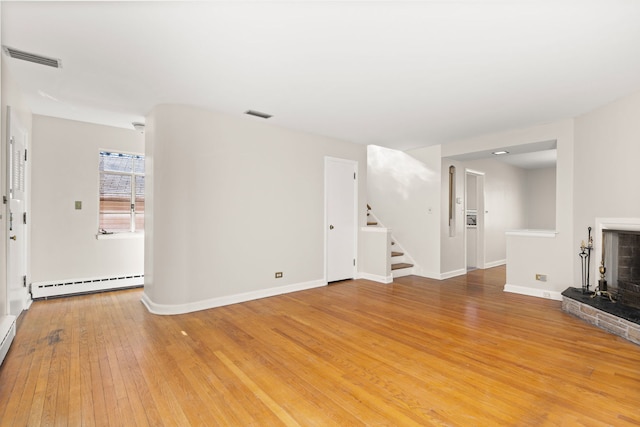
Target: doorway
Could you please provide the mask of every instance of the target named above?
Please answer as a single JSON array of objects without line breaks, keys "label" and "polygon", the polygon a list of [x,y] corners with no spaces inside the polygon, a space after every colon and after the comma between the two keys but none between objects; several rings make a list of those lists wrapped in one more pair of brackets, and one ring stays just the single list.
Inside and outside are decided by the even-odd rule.
[{"label": "doorway", "polygon": [[485,220],[484,216],[485,212],[484,207],[484,173],[482,172],[465,169],[465,253],[466,267],[467,271],[485,268],[485,248],[484,233]]},{"label": "doorway", "polygon": [[325,157],[325,245],[326,249],[325,262],[326,282],[332,282],[354,278],[356,269],[357,233],[357,169],[358,165],[356,161],[327,157]]}]

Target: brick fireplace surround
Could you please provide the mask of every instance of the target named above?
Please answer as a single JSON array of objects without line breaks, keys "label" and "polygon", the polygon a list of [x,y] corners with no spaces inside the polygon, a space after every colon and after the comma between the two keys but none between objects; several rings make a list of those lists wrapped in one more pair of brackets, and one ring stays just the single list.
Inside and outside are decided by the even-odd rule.
[{"label": "brick fireplace surround", "polygon": [[[600,328],[640,345],[640,308],[629,305],[620,300],[613,302],[606,297],[596,296],[592,298],[592,294],[584,294],[581,288],[569,288],[562,293],[562,309]],[[640,218],[596,218],[596,224],[594,236],[594,254],[593,252],[591,277],[599,277],[597,270],[599,263],[593,261],[602,259],[603,231],[623,231],[640,232]],[[629,280],[625,265],[627,261],[621,260],[619,266],[619,279]],[[619,247],[619,258],[627,257],[628,252],[622,241]]]}]

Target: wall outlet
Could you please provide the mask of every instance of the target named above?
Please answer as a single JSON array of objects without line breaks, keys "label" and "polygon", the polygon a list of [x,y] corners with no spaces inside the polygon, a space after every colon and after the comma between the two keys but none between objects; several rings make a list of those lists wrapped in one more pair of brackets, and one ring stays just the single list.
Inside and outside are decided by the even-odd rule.
[{"label": "wall outlet", "polygon": [[550,299],[551,297],[550,292],[543,292],[543,297],[546,298]]},{"label": "wall outlet", "polygon": [[535,276],[535,280],[545,282],[547,281],[547,275],[541,274],[536,274]]},{"label": "wall outlet", "polygon": [[276,272],[275,274],[275,278],[282,278],[283,276],[283,272]]}]

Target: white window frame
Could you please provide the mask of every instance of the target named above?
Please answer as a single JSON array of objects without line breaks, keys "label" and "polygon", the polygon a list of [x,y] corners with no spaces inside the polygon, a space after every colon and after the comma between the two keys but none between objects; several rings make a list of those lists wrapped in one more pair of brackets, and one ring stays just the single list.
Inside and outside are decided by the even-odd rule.
[{"label": "white window frame", "polygon": [[[96,238],[100,240],[105,239],[117,239],[133,237],[142,237],[144,234],[144,229],[140,230],[136,230],[135,225],[136,215],[139,214],[136,210],[136,177],[145,177],[145,173],[136,172],[132,166],[132,172],[108,171],[101,170],[98,163],[98,209],[97,222],[98,220]],[[101,179],[104,174],[113,175],[129,176],[131,179],[130,208],[130,226],[129,231],[107,231],[105,234],[100,227],[100,200],[101,196],[100,189],[100,183]],[[100,149],[98,153],[99,160],[102,152],[121,154],[132,156],[139,156],[146,160],[144,153],[139,153],[127,152],[118,150]]]}]

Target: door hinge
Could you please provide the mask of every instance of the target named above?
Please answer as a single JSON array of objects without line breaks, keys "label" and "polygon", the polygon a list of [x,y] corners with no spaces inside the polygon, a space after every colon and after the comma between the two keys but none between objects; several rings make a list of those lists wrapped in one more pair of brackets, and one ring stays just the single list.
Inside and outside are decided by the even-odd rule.
[{"label": "door hinge", "polygon": [[25,274],[23,277],[23,287],[26,287],[27,285],[26,280],[27,282],[27,278]]},{"label": "door hinge", "polygon": [[354,258],[353,260],[353,264],[355,267],[356,263],[356,261]]},{"label": "door hinge", "polygon": [[27,159],[27,149],[25,149],[24,156],[24,160],[26,163]]},{"label": "door hinge", "polygon": [[6,195],[3,195],[3,204],[7,204],[7,199]]},{"label": "door hinge", "polygon": [[354,181],[356,178],[356,172],[354,172]]},{"label": "door hinge", "polygon": [[27,222],[27,213],[25,212],[23,212],[23,224],[25,224],[26,226]]}]

